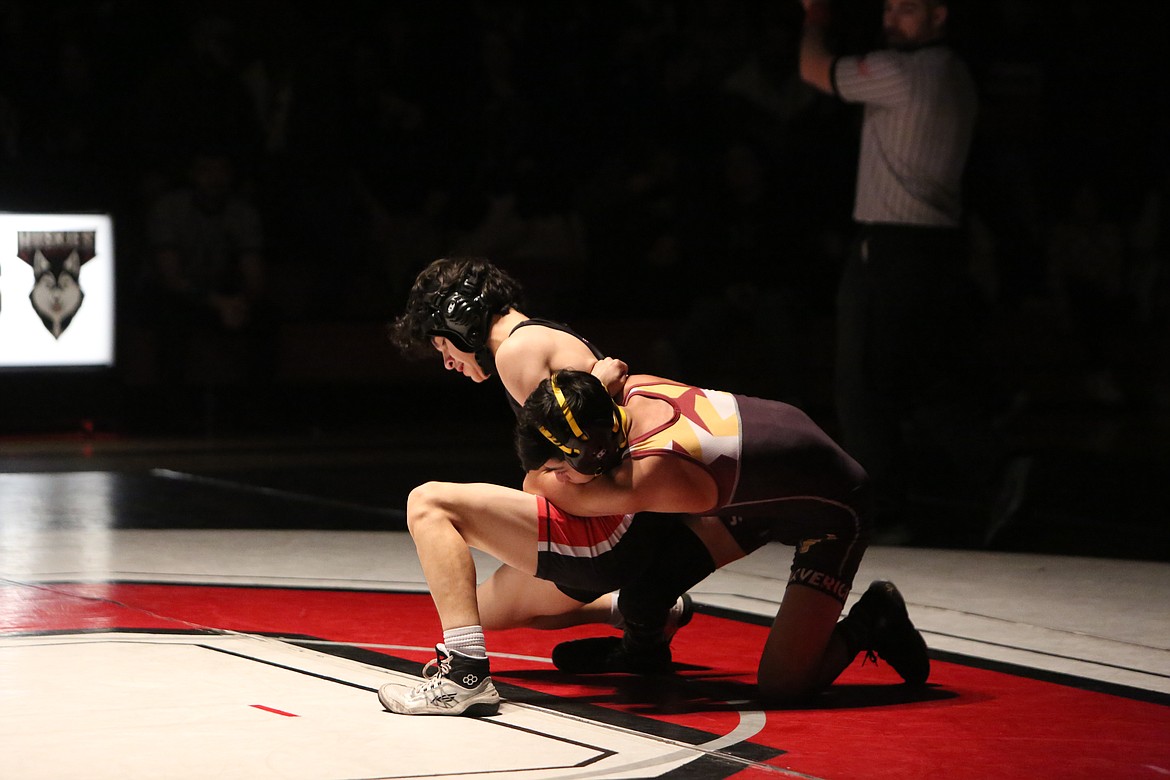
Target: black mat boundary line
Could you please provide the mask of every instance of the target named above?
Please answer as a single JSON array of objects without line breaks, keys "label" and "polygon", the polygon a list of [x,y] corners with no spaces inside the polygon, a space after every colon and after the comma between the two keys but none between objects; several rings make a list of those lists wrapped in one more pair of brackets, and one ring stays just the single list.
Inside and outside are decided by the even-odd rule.
[{"label": "black mat boundary line", "polygon": [[[418,671],[419,663],[388,654],[346,644],[320,644],[332,641],[304,634],[210,630],[159,629],[126,627],[4,632],[0,637],[40,637],[109,634],[156,634],[197,637],[242,635],[276,639],[297,647],[411,675]],[[586,720],[625,729],[653,738],[662,738],[697,746],[721,735],[657,720],[652,718],[565,699],[536,690],[499,682],[497,686],[505,698],[529,703]],[[674,780],[710,780],[732,776],[756,763],[761,764],[787,751],[747,741],[699,755],[682,766],[657,776]],[[337,682],[377,693],[375,689],[342,681]],[[293,671],[299,671],[282,664],[270,664]],[[230,651],[216,650],[236,657],[241,655]],[[217,650],[211,647],[194,643],[202,649]],[[322,679],[329,679],[322,675],[307,673]]]},{"label": "black mat boundary line", "polygon": [[[303,675],[327,682],[354,688],[376,694],[375,688],[289,665],[257,657],[225,648],[219,648],[196,641],[188,646]],[[209,636],[232,638],[236,634],[247,636],[266,636],[262,634],[246,634],[241,632],[191,631],[173,630],[154,632],[149,629],[133,629],[113,628],[104,630],[97,629],[72,632],[45,632],[31,635],[37,636],[60,635],[64,636],[130,633],[148,634],[160,633],[172,636],[187,636],[193,639]],[[578,763],[569,765],[551,765],[522,770],[497,770],[499,774],[518,771],[524,772],[578,769],[589,766],[616,754],[616,751],[555,735],[540,733],[541,737],[582,747],[593,751],[595,755]],[[537,732],[492,718],[482,718],[481,721],[489,725],[529,733]],[[286,643],[306,649],[315,649],[293,643]],[[133,644],[152,644],[148,639]],[[27,634],[10,634],[7,636],[23,636]],[[426,777],[425,774],[413,777]],[[482,772],[472,771],[476,775]]]},{"label": "black mat boundary line", "polygon": [[[1037,669],[1014,663],[981,658],[961,653],[928,648],[928,653],[931,659],[1060,685],[1090,692],[1101,693],[1153,704],[1170,706],[1170,694],[1082,677],[1068,673]],[[694,608],[697,613],[756,625],[767,626],[771,625],[773,618],[741,612],[729,608],[696,604]]]},{"label": "black mat boundary line", "polygon": [[[214,487],[192,480],[169,479],[141,471],[123,472],[73,472],[64,473],[0,473],[0,482],[9,477],[57,478],[87,473],[98,474],[112,485],[111,518],[108,528],[118,530],[232,531],[407,531],[404,505],[361,503],[306,494],[293,494],[288,490]],[[160,522],[159,517],[164,515],[170,519]]]},{"label": "black mat boundary line", "polygon": [[952,651],[930,649],[929,653],[932,659],[1015,676],[1056,684],[1089,692],[1100,693],[1163,706],[1170,706],[1170,694],[1105,681],[1101,681],[1061,672],[1036,669],[1012,663],[975,657]]},{"label": "black mat boundary line", "polygon": [[[376,694],[378,689],[282,663],[259,658],[233,650],[195,643],[195,647],[234,657],[254,663],[258,663],[332,683]],[[583,768],[615,755],[616,751],[558,736],[540,733],[539,736],[559,742],[571,744],[594,751],[595,755],[578,763],[569,765],[551,765],[519,771],[540,771]],[[527,733],[537,733],[530,729],[516,726],[491,717],[478,719],[484,724]],[[279,641],[295,646],[320,652],[319,648],[293,642],[287,642],[285,637]],[[336,657],[345,657],[332,653],[322,653]],[[499,774],[517,770],[498,770]],[[252,634],[256,636],[268,636],[265,634]]]},{"label": "black mat boundary line", "polygon": [[[1160,705],[1170,706],[1170,694],[1058,672],[1037,669],[1008,662],[988,660],[965,654],[928,648],[930,657],[938,660],[1065,686]],[[243,589],[308,591],[329,591],[343,593],[364,593],[418,596],[429,596],[426,591],[333,586],[312,587],[301,585],[256,584],[244,583],[207,583],[146,580],[102,580],[101,584],[228,588]],[[697,613],[760,626],[770,626],[774,618],[721,607],[696,603],[694,608]],[[95,584],[88,580],[63,579],[59,580],[38,580],[34,582],[10,581],[14,584],[42,585]]]},{"label": "black mat boundary line", "polygon": [[[563,698],[530,688],[496,681],[496,686],[505,698],[554,710],[586,720],[675,741],[697,746],[722,736],[698,729],[657,720],[650,716],[630,713]],[[341,645],[320,645],[321,638],[297,635],[256,634],[283,640],[300,647],[416,676],[421,665],[416,661],[411,661],[383,652],[357,647],[352,643]],[[787,751],[747,741],[723,748],[719,752],[749,761],[762,763]],[[646,728],[646,723],[653,724],[653,729]],[[710,758],[718,758],[717,754],[708,754]],[[744,765],[737,765],[736,771],[743,769]]]},{"label": "black mat boundary line", "polygon": [[314,506],[327,510],[373,515],[384,518],[393,523],[391,527],[397,530],[406,528],[406,510],[395,506],[381,506],[341,500],[309,493],[296,492],[288,489],[247,482],[239,482],[224,477],[159,467],[150,469],[147,473],[150,478],[168,480],[174,484],[187,487],[212,488],[223,491],[242,493],[267,500]]},{"label": "black mat boundary line", "polygon": [[[1002,661],[994,661],[951,651],[945,651],[929,648],[930,658],[938,660],[1066,686],[1092,692],[1102,693],[1162,705],[1170,705],[1170,694],[1081,677],[1065,673],[1047,671]],[[171,586],[178,587],[208,587],[269,590],[322,591],[427,596],[427,592],[392,589],[345,587],[235,583],[202,583],[149,580],[103,580],[102,584]],[[696,602],[693,607],[697,613],[760,626],[770,626],[774,618],[717,606],[705,605]],[[30,585],[94,584],[87,580],[37,580]],[[14,585],[26,583],[13,581]]]}]

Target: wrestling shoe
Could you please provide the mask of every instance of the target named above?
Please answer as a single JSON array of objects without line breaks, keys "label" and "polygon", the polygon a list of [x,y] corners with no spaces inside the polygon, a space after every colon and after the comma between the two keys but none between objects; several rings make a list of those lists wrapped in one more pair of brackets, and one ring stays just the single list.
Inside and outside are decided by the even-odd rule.
[{"label": "wrestling shoe", "polygon": [[620,673],[649,675],[669,672],[673,663],[669,643],[664,641],[653,644],[640,644],[633,646],[625,642],[625,637],[606,636],[580,639],[563,642],[554,647],[552,654],[553,664],[558,670],[573,674],[593,674]]},{"label": "wrestling shoe", "polygon": [[436,659],[427,662],[423,670],[424,681],[412,688],[399,684],[382,685],[378,693],[379,700],[387,710],[404,715],[460,715],[477,716],[497,714],[501,699],[491,679],[488,659],[477,659],[454,651],[448,652],[443,643],[436,645]]},{"label": "wrestling shoe", "polygon": [[694,611],[692,598],[685,593],[670,611],[663,633],[663,638],[652,641],[637,641],[627,632],[622,636],[593,637],[559,643],[553,650],[552,660],[556,668],[567,673],[578,674],[626,673],[635,674],[658,674],[670,671],[672,663],[670,641],[677,632],[691,621]]},{"label": "wrestling shoe", "polygon": [[866,660],[875,661],[878,657],[891,666],[909,685],[924,685],[929,676],[930,662],[925,641],[910,620],[903,597],[891,581],[874,581],[842,622],[856,650],[866,652]]}]

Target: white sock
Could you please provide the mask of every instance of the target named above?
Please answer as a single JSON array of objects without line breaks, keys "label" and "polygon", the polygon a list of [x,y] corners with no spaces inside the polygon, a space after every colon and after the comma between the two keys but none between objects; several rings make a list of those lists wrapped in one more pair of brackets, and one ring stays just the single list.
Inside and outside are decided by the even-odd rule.
[{"label": "white sock", "polygon": [[624,630],[625,624],[624,617],[618,607],[618,595],[620,591],[614,591],[611,595],[609,625],[619,630]]},{"label": "white sock", "polygon": [[475,658],[487,659],[485,640],[482,627],[478,625],[449,629],[443,632],[443,642],[448,651],[456,651],[463,655]]},{"label": "white sock", "polygon": [[[625,624],[624,617],[618,607],[618,595],[619,591],[614,591],[611,596],[609,625],[619,630],[624,630]],[[670,627],[672,622],[677,622],[683,611],[684,605],[683,597],[679,597],[671,608],[669,616],[667,620],[667,626]]]}]

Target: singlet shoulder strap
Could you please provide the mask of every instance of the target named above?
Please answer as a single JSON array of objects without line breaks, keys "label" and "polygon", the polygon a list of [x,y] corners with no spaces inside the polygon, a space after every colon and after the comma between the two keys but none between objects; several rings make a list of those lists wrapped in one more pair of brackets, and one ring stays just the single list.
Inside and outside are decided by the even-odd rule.
[{"label": "singlet shoulder strap", "polygon": [[[541,318],[529,318],[518,323],[510,330],[509,335],[513,334],[519,329],[526,326],[536,325],[545,327],[563,332],[579,340],[588,347],[596,359],[601,360],[606,354],[600,350],[596,346],[565,324]],[[518,416],[522,406],[509,394],[505,387],[504,392],[507,401],[514,414]]]},{"label": "singlet shoulder strap", "polygon": [[579,340],[589,348],[595,358],[600,359],[605,357],[605,353],[599,349],[591,342],[582,336],[566,324],[542,318],[530,318],[516,324],[510,332],[510,335],[515,333],[519,329],[525,326],[536,325],[545,327],[563,332]]},{"label": "singlet shoulder strap", "polygon": [[674,398],[687,391],[693,389],[691,386],[669,380],[649,381],[626,387],[625,394],[626,400],[635,395]]}]

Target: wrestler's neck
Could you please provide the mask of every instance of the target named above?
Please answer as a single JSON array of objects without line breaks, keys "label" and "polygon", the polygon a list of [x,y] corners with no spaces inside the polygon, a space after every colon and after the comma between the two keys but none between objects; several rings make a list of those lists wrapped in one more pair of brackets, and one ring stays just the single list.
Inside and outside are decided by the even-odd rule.
[{"label": "wrestler's neck", "polygon": [[510,336],[514,328],[519,324],[530,318],[516,309],[510,309],[506,314],[495,316],[490,329],[488,339],[488,346],[493,355],[497,353],[501,344]]}]

